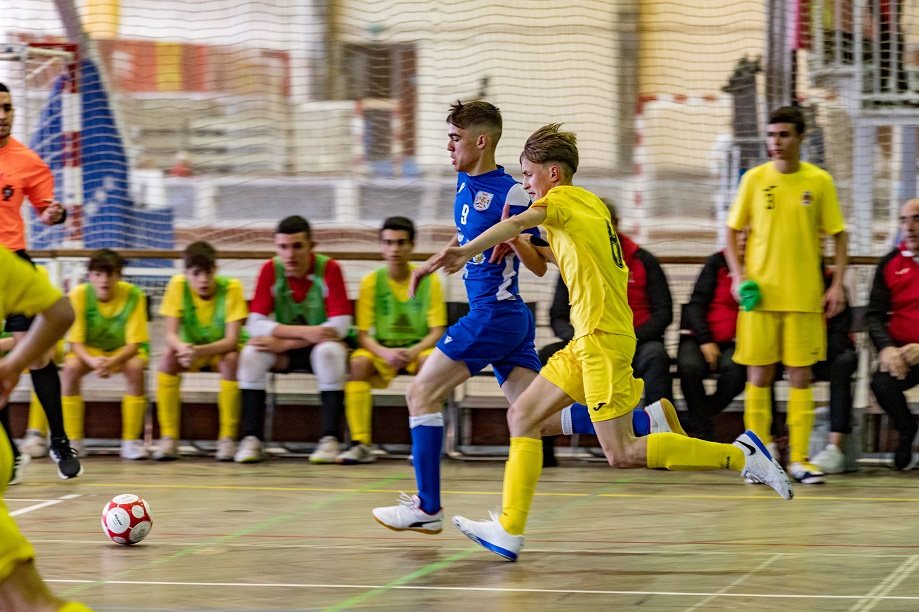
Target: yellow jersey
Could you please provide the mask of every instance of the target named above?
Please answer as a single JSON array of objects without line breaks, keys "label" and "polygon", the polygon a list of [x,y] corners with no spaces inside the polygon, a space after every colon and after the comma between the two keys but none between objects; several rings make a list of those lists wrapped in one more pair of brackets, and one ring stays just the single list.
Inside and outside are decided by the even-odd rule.
[{"label": "yellow jersey", "polygon": [[[69,296],[75,315],[74,323],[67,336],[67,342],[86,344],[86,290],[89,283],[83,283],[71,290]],[[132,344],[141,344],[149,341],[146,313],[146,298],[142,291],[141,296],[127,321],[125,331],[125,345]],[[114,317],[125,307],[132,285],[126,281],[120,280],[113,291],[113,298],[106,302],[97,299],[98,311],[106,318]]]},{"label": "yellow jersey", "polygon": [[13,312],[33,316],[48,309],[62,297],[62,293],[51,285],[46,275],[39,272],[31,265],[5,248],[0,248],[0,266],[4,271],[0,276],[0,320],[5,319],[7,314]]},{"label": "yellow jersey", "polygon": [[749,227],[744,263],[746,276],[759,285],[762,296],[758,311],[823,312],[824,283],[822,273],[822,234],[834,235],[846,229],[839,205],[833,180],[829,173],[810,163],[802,162],[797,172],[786,174],[778,172],[771,161],[749,170],[743,177],[727,221],[729,227],[738,231]]},{"label": "yellow jersey", "polygon": [[[167,285],[159,311],[160,315],[170,317],[181,318],[184,307],[184,293],[187,280],[184,274],[177,274],[172,277]],[[225,302],[225,322],[232,322],[246,319],[248,315],[248,309],[240,279],[230,278],[227,284],[227,290]],[[212,322],[215,309],[216,299],[203,299],[192,289],[191,295],[197,320],[203,326],[207,326]]]},{"label": "yellow jersey", "polygon": [[546,218],[542,225],[564,281],[569,290],[570,316],[575,338],[588,334],[596,330],[628,336],[634,338],[633,315],[627,301],[628,268],[624,261],[621,246],[612,224],[608,208],[596,195],[580,187],[565,185],[552,188],[545,196],[531,205],[546,207]]}]

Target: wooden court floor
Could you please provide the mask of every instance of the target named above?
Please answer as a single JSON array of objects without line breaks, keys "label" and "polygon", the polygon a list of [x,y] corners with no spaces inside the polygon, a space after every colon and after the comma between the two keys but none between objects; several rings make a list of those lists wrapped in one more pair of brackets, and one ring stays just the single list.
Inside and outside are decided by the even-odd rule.
[{"label": "wooden court floor", "polygon": [[[482,518],[499,504],[503,462],[443,462],[444,503],[448,519],[441,534],[433,536],[385,530],[371,519],[370,508],[394,503],[399,491],[414,492],[412,467],[404,460],[382,460],[369,466],[311,466],[303,459],[276,459],[257,465],[219,464],[201,457],[169,463],[130,463],[108,457],[88,457],[84,477],[61,482],[47,458],[30,464],[24,483],[8,490],[8,506],[37,549],[39,569],[56,592],[104,611],[449,610],[718,610],[919,610],[919,472],[899,473],[872,467],[816,487],[796,487],[797,499],[786,503],[763,486],[746,485],[733,472],[683,473],[644,470],[616,471],[601,464],[572,461],[544,471],[531,516],[527,542],[518,562],[509,563],[471,543],[448,522],[453,513]],[[146,541],[136,547],[115,546],[100,532],[99,513],[106,500],[119,493],[138,493],[151,503],[155,526]]]}]

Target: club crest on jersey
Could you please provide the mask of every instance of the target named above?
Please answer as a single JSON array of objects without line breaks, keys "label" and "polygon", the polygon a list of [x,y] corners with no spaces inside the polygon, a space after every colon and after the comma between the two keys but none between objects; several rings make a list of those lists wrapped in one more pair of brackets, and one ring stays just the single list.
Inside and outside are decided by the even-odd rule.
[{"label": "club crest on jersey", "polygon": [[813,199],[813,194],[809,191],[805,191],[802,196],[801,204],[804,206],[811,206]]},{"label": "club crest on jersey", "polygon": [[476,211],[484,211],[488,209],[495,195],[492,193],[481,191],[477,193],[473,203],[473,205]]},{"label": "club crest on jersey", "polygon": [[483,253],[479,253],[472,257],[471,262],[475,265],[480,265],[485,262],[485,258]]}]

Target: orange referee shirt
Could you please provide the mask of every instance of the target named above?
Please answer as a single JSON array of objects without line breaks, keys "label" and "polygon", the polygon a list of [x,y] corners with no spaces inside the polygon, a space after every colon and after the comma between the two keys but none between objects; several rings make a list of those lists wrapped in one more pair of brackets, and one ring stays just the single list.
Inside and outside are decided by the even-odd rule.
[{"label": "orange referee shirt", "polygon": [[36,153],[11,136],[6,146],[0,148],[0,244],[11,250],[26,249],[25,225],[21,210],[23,199],[27,197],[34,208],[40,213],[48,206],[42,200],[53,199],[54,179],[49,167]]}]

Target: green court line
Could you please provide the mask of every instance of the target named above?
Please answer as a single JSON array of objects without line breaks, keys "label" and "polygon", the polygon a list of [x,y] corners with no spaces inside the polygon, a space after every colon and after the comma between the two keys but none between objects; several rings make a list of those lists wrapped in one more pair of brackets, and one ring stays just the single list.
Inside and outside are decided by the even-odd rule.
[{"label": "green court line", "polygon": [[372,598],[425,576],[441,570],[460,560],[482,551],[479,546],[471,546],[444,559],[434,562],[380,586],[350,598],[333,606],[323,609],[330,612],[334,612],[349,609],[363,603]]},{"label": "green court line", "polygon": [[[194,553],[200,550],[240,538],[265,529],[283,521],[297,518],[307,513],[341,501],[357,493],[373,491],[380,491],[382,486],[388,486],[393,482],[402,479],[401,475],[384,478],[359,489],[350,489],[326,499],[315,501],[302,507],[299,511],[276,516],[255,524],[206,542],[186,547],[159,559],[152,560],[142,566],[129,569],[118,573],[114,577],[121,578],[166,564]],[[65,597],[70,598],[94,587],[103,585],[110,581],[113,577],[108,577],[68,589],[61,594]]]}]

